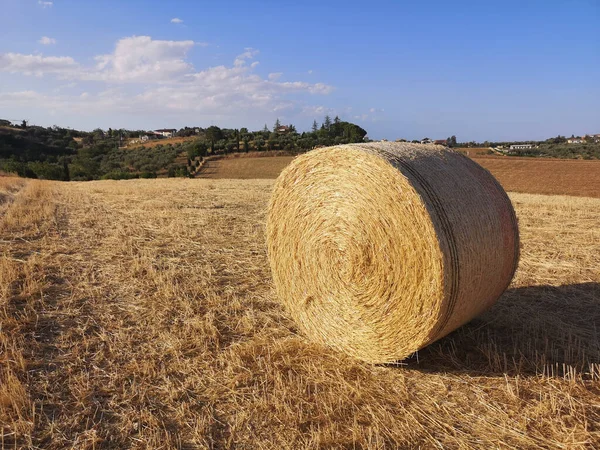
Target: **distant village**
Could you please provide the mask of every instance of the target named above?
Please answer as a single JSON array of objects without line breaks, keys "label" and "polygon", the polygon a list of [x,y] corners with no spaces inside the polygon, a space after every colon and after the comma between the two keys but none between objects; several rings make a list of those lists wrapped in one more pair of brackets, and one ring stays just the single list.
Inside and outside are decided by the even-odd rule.
[{"label": "distant village", "polygon": [[[510,155],[515,155],[520,154],[529,150],[539,149],[541,144],[546,144],[550,143],[559,144],[600,144],[600,134],[587,134],[583,136],[572,136],[568,138],[560,136],[543,141],[517,142],[513,143],[509,142],[495,143],[489,142],[479,143],[475,142],[457,143],[455,136],[445,139],[439,139],[435,140],[428,138],[409,141],[405,139],[396,139],[396,142],[407,142],[440,145],[451,147],[468,148],[488,148],[492,152]],[[381,142],[387,142],[387,139],[382,139]]]}]

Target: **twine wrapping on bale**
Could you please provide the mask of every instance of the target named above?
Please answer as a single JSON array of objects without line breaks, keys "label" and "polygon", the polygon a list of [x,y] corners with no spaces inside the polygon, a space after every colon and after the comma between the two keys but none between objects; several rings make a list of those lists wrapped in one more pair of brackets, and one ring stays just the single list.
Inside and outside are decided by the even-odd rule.
[{"label": "twine wrapping on bale", "polygon": [[269,206],[267,225],[268,254],[277,294],[299,327],[309,338],[369,362],[380,363],[400,360],[449,333],[493,305],[510,283],[517,266],[519,243],[517,221],[509,198],[491,174],[466,156],[441,146],[381,142],[377,143],[344,145],[316,150],[296,158],[281,174],[276,182]]}]

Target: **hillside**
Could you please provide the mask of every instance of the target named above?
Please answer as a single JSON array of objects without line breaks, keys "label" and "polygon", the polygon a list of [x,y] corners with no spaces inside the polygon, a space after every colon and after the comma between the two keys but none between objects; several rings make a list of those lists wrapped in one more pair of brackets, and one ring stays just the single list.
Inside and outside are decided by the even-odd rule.
[{"label": "hillside", "polygon": [[193,142],[199,138],[192,136],[187,137],[176,137],[151,140],[144,142],[140,142],[139,138],[129,139],[126,146],[121,148],[153,148],[159,146],[164,146],[188,143]]},{"label": "hillside", "polygon": [[520,268],[510,288],[492,310],[398,365],[371,366],[306,341],[296,330],[274,297],[266,255],[264,230],[265,212],[272,185],[270,180],[144,180],[62,183],[0,178],[1,201],[7,210],[0,216],[0,239],[4,244],[0,259],[0,344],[3,365],[0,374],[0,436],[6,448],[372,448],[594,448],[600,446],[598,398],[600,394],[600,356],[596,332],[600,326],[600,199],[511,194],[520,223],[522,243]]},{"label": "hillside", "polygon": [[188,165],[188,138],[182,138],[178,141],[169,143],[158,141],[157,145],[141,146],[124,149],[119,147],[121,133],[105,133],[101,130],[89,133],[55,127],[50,128],[36,127],[19,128],[11,127],[0,127],[0,170],[16,174],[23,177],[60,180],[67,181],[72,180],[115,179],[166,176],[187,176],[189,172]]}]

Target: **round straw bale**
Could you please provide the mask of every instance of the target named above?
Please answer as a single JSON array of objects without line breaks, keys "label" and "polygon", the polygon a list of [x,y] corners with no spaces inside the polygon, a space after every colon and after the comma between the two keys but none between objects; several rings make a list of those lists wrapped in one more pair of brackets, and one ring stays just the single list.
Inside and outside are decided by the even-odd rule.
[{"label": "round straw bale", "polygon": [[312,151],[295,159],[277,179],[269,206],[267,225],[268,254],[277,295],[299,327],[309,338],[366,361],[377,363],[400,360],[449,333],[493,305],[510,283],[518,263],[519,241],[517,221],[509,198],[491,174],[466,156],[441,146],[380,142],[368,144],[343,145]]}]

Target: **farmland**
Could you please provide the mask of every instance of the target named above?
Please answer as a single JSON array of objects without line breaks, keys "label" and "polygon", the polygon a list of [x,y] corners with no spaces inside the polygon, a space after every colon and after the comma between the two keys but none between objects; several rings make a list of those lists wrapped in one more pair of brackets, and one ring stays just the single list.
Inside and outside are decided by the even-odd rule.
[{"label": "farmland", "polygon": [[7,448],[395,448],[597,448],[600,444],[600,353],[598,334],[600,323],[600,199],[511,193],[521,227],[522,259],[514,282],[495,307],[469,324],[396,366],[370,366],[304,340],[273,296],[265,249],[264,221],[272,180],[167,179],[65,183],[0,177],[0,443]]},{"label": "farmland", "polygon": [[243,157],[212,160],[208,160],[198,175],[199,178],[218,179],[276,179],[282,169],[292,161],[293,157],[289,156],[278,156],[276,157],[269,157],[249,158]]},{"label": "farmland", "polygon": [[198,138],[192,136],[190,137],[178,137],[164,138],[146,141],[147,142],[140,142],[139,138],[129,139],[126,147],[136,148],[140,147],[149,148],[153,148],[159,146],[163,146],[181,144],[194,141]]},{"label": "farmland", "polygon": [[[569,160],[530,158],[485,156],[478,155],[473,157],[475,161],[491,172],[500,182],[507,191],[553,195],[568,195],[600,198],[600,161]],[[264,158],[235,158],[212,161],[200,172],[199,177],[204,178],[222,179],[231,178],[243,179],[262,178],[276,178],[281,171],[291,161],[292,157],[268,157]]]}]

